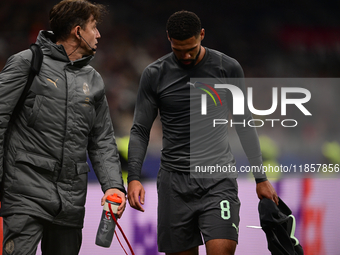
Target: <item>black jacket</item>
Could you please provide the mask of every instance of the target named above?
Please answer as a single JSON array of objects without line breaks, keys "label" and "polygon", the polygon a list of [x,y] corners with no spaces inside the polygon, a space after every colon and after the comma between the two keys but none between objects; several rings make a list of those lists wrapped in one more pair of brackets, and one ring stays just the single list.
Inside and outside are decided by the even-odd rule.
[{"label": "black jacket", "polygon": [[303,250],[297,238],[294,236],[295,232],[295,219],[289,207],[279,198],[279,205],[277,206],[271,199],[263,198],[259,203],[258,207],[260,219],[261,226],[266,235],[267,240],[268,244],[268,248],[272,255],[303,255]]}]

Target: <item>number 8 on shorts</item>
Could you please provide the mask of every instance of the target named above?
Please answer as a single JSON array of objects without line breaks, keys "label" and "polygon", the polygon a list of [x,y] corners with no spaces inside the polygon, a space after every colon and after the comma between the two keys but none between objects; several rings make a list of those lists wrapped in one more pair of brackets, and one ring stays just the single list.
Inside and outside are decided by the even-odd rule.
[{"label": "number 8 on shorts", "polygon": [[220,203],[221,211],[221,215],[222,219],[226,220],[230,219],[230,205],[228,200],[222,200]]}]

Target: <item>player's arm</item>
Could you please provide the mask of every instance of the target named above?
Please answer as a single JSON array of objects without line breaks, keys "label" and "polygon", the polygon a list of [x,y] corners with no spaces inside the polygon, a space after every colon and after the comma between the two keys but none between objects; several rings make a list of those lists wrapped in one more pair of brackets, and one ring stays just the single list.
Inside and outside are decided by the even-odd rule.
[{"label": "player's arm", "polygon": [[[256,192],[260,200],[265,197],[272,200],[277,204],[278,202],[278,197],[275,190],[271,184],[267,179],[266,174],[262,170],[262,155],[260,145],[256,128],[251,126],[247,125],[248,121],[252,119],[252,115],[245,100],[244,111],[245,109],[244,115],[234,115],[233,118],[236,123],[245,123],[245,125],[236,125],[236,130],[240,140],[241,144],[251,166],[256,167],[259,171],[253,173],[256,183]],[[231,78],[234,78],[234,82],[242,91],[246,99],[246,88],[244,80],[244,74],[242,68],[238,62],[235,59],[232,65],[229,64],[229,73]],[[232,101],[232,97],[230,97],[228,101],[228,106],[231,110],[233,106]]]},{"label": "player's arm", "polygon": [[[252,115],[245,100],[244,101],[244,115],[233,115],[232,118],[235,123],[245,123],[235,125],[236,131],[240,140],[243,149],[246,155],[251,166],[258,167],[260,170],[262,163],[262,156],[257,132],[255,127],[247,125],[248,121],[252,119]],[[246,88],[244,78],[244,74],[241,66],[236,60],[232,59],[225,59],[225,68],[228,74],[231,83],[241,89],[246,99]],[[261,172],[253,174],[257,183],[262,182],[267,180],[266,174]],[[228,104],[228,108],[233,112],[233,98],[231,93],[228,93],[228,97],[227,100]]]},{"label": "player's arm", "polygon": [[130,206],[140,211],[144,211],[142,205],[144,204],[145,192],[140,180],[141,176],[141,170],[146,153],[149,140],[151,127],[158,113],[157,97],[157,93],[152,87],[152,83],[150,77],[149,71],[147,68],[143,73],[140,82],[135,109],[133,125],[131,129],[128,153],[128,198]]}]

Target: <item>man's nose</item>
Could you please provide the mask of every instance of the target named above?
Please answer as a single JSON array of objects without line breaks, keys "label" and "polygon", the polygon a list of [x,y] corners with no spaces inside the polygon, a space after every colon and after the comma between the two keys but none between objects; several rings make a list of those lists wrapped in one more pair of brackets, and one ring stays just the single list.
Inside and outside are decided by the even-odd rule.
[{"label": "man's nose", "polygon": [[185,53],[182,55],[182,59],[191,59],[191,54],[189,53]]},{"label": "man's nose", "polygon": [[99,30],[97,28],[96,33],[96,38],[101,38],[101,36]]}]

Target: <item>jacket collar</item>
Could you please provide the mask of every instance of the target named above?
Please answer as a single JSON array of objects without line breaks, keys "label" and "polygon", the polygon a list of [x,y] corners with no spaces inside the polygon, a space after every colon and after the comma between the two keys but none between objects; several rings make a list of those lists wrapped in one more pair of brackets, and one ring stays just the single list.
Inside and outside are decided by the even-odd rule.
[{"label": "jacket collar", "polygon": [[45,31],[41,30],[38,35],[36,42],[41,47],[44,54],[45,55],[49,56],[54,59],[72,64],[74,66],[78,67],[82,67],[88,65],[89,63],[93,58],[93,56],[85,56],[82,58],[75,61],[70,61],[63,46],[64,45],[58,45],[54,42],[56,42],[55,37],[52,31]]}]

